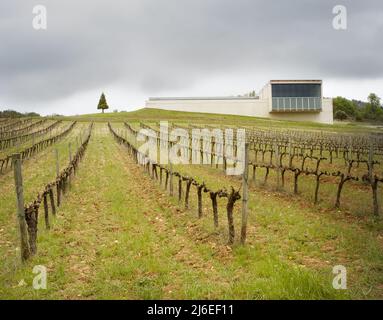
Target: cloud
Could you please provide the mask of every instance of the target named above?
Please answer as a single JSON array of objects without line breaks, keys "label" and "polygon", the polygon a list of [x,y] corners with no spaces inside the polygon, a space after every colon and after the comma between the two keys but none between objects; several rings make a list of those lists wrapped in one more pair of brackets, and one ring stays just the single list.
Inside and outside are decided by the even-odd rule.
[{"label": "cloud", "polygon": [[[383,32],[383,5],[381,0],[354,1],[308,0],[264,0],[260,1],[248,0],[116,0],[110,1],[92,0],[42,1],[2,0],[0,6],[0,39],[2,46],[0,53],[0,105],[6,103],[21,108],[32,107],[43,113],[47,107],[74,97],[89,97],[92,91],[98,99],[98,92],[107,88],[127,89],[125,99],[142,100],[148,96],[186,92],[190,93],[204,91],[200,85],[208,86],[209,79],[219,79],[225,87],[230,85],[230,79],[250,79],[254,74],[254,86],[257,90],[261,84],[271,78],[311,78],[336,79],[340,81],[383,80],[383,42],[379,40]],[[32,28],[32,7],[37,4],[46,5],[48,13],[48,30],[38,32]],[[337,31],[332,28],[332,8],[338,4],[346,5],[348,12],[348,30]],[[251,83],[247,80],[243,82],[243,90]],[[66,112],[78,112],[67,107]],[[118,101],[119,105],[125,105],[124,101]]]}]

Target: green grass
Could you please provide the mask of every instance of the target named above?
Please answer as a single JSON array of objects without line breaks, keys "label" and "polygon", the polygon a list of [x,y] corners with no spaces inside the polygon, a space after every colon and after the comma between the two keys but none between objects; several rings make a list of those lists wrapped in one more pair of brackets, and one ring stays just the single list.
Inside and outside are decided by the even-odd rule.
[{"label": "green grass", "polygon": [[[4,158],[8,155],[11,155],[12,153],[16,153],[26,149],[27,148],[40,141],[56,135],[67,127],[67,123],[63,122],[65,123],[58,124],[52,131],[42,134],[38,136],[34,139],[31,137],[27,140],[21,143],[18,143],[11,147],[9,147],[3,150],[0,150],[0,158]],[[54,123],[54,121],[48,121],[36,128],[34,128],[32,132],[35,132],[47,127],[48,127]],[[25,134],[31,134],[29,133],[31,132],[27,133]]]},{"label": "green grass", "polygon": [[[76,138],[79,137],[81,130],[85,128],[87,124],[79,124],[64,138],[54,145],[47,148],[32,158],[24,162],[22,168],[23,178],[24,200],[26,205],[37,197],[38,192],[42,191],[45,185],[55,180],[56,172],[56,162],[54,150],[57,148],[59,155],[59,165],[60,170],[69,164],[69,142],[72,146],[73,154],[76,146]],[[15,268],[16,262],[19,258],[17,248],[19,244],[16,226],[16,210],[15,189],[13,179],[13,171],[8,171],[5,175],[0,175],[0,202],[1,206],[0,223],[0,256],[8,258],[2,260],[2,272],[6,273]],[[65,123],[65,127],[69,127],[69,123]],[[45,227],[39,227],[41,231]]]},{"label": "green grass", "polygon": [[[45,231],[41,214],[38,243],[38,254],[24,265],[20,264],[15,248],[18,244],[15,217],[15,203],[11,172],[0,178],[0,194],[1,206],[0,227],[1,243],[0,298],[11,299],[269,299],[359,299],[383,297],[383,273],[382,226],[367,219],[356,219],[325,206],[316,207],[307,202],[305,194],[292,198],[289,192],[276,192],[273,187],[274,177],[270,177],[270,187],[252,185],[250,191],[248,243],[244,248],[236,242],[232,247],[227,246],[227,226],[225,212],[225,200],[219,200],[220,227],[216,231],[213,226],[210,202],[204,194],[203,219],[197,219],[195,188],[191,190],[190,209],[186,210],[160,186],[132,161],[124,147],[116,144],[104,123],[98,123],[70,190],[65,197],[50,231]],[[23,171],[27,198],[31,199],[38,189],[54,177],[53,148],[49,148],[26,163]],[[213,168],[202,166],[179,167],[174,168],[197,177],[215,188],[232,185],[238,187],[240,182],[237,178],[227,177]],[[333,290],[332,285],[332,267],[337,264],[346,265],[348,272],[348,290]],[[36,291],[31,286],[34,275],[31,268],[39,263],[48,267],[48,289]],[[73,142],[81,127],[56,146],[65,154],[69,140]],[[235,220],[237,234],[240,226],[240,201],[235,206]],[[63,156],[60,161],[65,165],[66,160]],[[18,285],[22,279],[27,285]]]},{"label": "green grass", "polygon": [[333,125],[322,124],[313,122],[303,122],[276,120],[246,116],[228,115],[205,113],[200,113],[173,111],[163,110],[148,108],[144,108],[135,111],[127,112],[113,112],[90,114],[66,117],[55,117],[55,119],[75,120],[80,121],[110,122],[133,121],[150,121],[158,123],[158,121],[169,121],[179,123],[208,123],[212,125],[217,124],[226,124],[236,126],[249,126],[269,128],[300,129],[323,130],[355,132],[367,132],[382,131],[382,129],[374,128],[370,128],[363,123],[337,123]]}]

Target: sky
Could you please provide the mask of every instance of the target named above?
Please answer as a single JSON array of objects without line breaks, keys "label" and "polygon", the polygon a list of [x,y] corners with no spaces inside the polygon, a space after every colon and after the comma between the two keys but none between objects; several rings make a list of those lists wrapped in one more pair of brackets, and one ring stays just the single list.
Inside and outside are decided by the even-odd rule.
[{"label": "sky", "polygon": [[[343,96],[365,101],[369,93],[374,92],[383,99],[383,0],[162,0],[48,0],[0,0],[0,110],[9,108],[24,112],[33,111],[46,115],[55,113],[69,115],[95,112],[101,92],[105,92],[110,110],[133,110],[143,107],[148,97],[165,96],[219,96],[243,94],[253,90],[257,92],[271,79],[322,79],[324,97]],[[336,30],[333,25],[335,15],[332,8],[342,4],[347,10],[347,29]],[[37,15],[33,10],[37,4],[46,7],[46,29],[35,29],[32,24]]]}]

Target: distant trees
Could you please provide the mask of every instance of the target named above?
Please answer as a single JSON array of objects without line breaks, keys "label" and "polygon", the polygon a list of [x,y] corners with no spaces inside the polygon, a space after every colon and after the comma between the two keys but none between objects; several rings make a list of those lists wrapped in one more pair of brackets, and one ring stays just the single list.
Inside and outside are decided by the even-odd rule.
[{"label": "distant trees", "polygon": [[26,117],[40,117],[40,114],[39,114],[35,112],[26,112],[28,113],[24,113],[23,116]]},{"label": "distant trees", "polygon": [[368,103],[362,103],[355,100],[349,100],[343,97],[339,96],[333,99],[333,111],[335,119],[344,120],[344,116],[349,119],[353,119],[357,121],[368,120],[383,121],[383,109],[380,98],[376,94],[372,93],[368,96]]},{"label": "distant trees", "polygon": [[253,90],[244,94],[240,94],[236,96],[238,97],[256,97],[257,95],[255,90]]},{"label": "distant trees", "polygon": [[337,96],[339,97],[337,97],[333,99],[334,112],[334,116],[340,111],[341,111],[346,114],[346,117],[354,117],[357,111],[356,106],[353,102],[343,97]]},{"label": "distant trees", "polygon": [[0,118],[11,118],[28,117],[40,117],[40,114],[33,112],[21,113],[17,111],[8,109],[9,110],[0,111]]},{"label": "distant trees", "polygon": [[368,96],[368,102],[365,106],[364,111],[364,118],[372,120],[383,120],[383,110],[380,101],[380,99],[376,94],[372,93]]},{"label": "distant trees", "polygon": [[102,93],[99,101],[97,109],[101,109],[102,111],[103,114],[104,112],[104,110],[109,109],[109,107],[106,100],[104,93]]}]

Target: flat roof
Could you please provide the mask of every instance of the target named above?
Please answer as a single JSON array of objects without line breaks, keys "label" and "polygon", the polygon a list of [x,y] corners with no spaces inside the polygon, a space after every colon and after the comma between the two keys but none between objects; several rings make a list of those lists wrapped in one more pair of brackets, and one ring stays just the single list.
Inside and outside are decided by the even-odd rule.
[{"label": "flat roof", "polygon": [[312,80],[270,80],[271,85],[272,84],[275,83],[314,83],[321,84],[322,82],[322,80],[316,80],[310,79]]},{"label": "flat roof", "polygon": [[228,96],[220,96],[222,97],[216,96],[218,97],[150,97],[149,100],[150,101],[173,100],[252,100],[259,99],[259,97],[248,97]]}]

